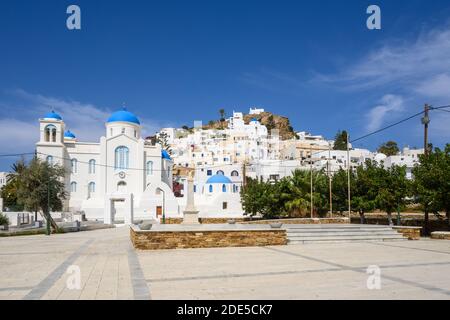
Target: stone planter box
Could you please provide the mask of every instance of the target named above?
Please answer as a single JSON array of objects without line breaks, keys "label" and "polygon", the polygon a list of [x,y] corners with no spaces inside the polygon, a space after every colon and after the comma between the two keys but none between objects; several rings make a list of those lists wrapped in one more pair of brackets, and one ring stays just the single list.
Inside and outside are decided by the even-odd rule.
[{"label": "stone planter box", "polygon": [[281,223],[272,223],[270,224],[271,228],[276,229],[277,229],[281,228],[283,224]]},{"label": "stone planter box", "polygon": [[140,230],[151,230],[152,226],[152,224],[148,223],[143,223],[139,225]]},{"label": "stone planter box", "polygon": [[443,240],[450,240],[450,231],[436,231],[431,233],[431,237],[432,239]]},{"label": "stone planter box", "polygon": [[393,226],[392,229],[395,230],[400,233],[406,238],[408,238],[408,240],[420,240],[420,238],[422,227],[399,226],[398,226]]},{"label": "stone planter box", "polygon": [[136,249],[147,250],[170,249],[195,248],[233,247],[269,246],[282,245],[286,245],[287,241],[286,230],[282,229],[257,228],[249,229],[240,229],[230,225],[228,229],[215,230],[211,229],[197,228],[182,230],[181,228],[177,230],[141,230],[135,226],[130,226],[130,235],[131,241]]}]

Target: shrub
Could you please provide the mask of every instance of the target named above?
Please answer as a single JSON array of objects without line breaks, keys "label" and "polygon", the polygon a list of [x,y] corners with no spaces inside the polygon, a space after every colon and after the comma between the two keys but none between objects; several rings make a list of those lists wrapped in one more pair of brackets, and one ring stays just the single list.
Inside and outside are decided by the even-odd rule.
[{"label": "shrub", "polygon": [[0,214],[0,226],[5,226],[9,225],[9,220],[8,218],[5,214],[1,213]]}]

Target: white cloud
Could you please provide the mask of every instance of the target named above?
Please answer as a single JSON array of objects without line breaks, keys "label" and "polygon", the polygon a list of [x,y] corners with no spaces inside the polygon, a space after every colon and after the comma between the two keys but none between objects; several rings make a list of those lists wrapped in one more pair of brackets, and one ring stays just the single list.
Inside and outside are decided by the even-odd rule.
[{"label": "white cloud", "polygon": [[382,97],[380,104],[372,108],[369,112],[367,116],[368,124],[367,131],[373,131],[379,129],[384,121],[387,115],[391,115],[400,112],[404,110],[404,99],[400,96],[389,94]]},{"label": "white cloud", "polygon": [[442,73],[435,76],[423,82],[417,86],[416,91],[420,94],[424,96],[435,98],[439,98],[450,99],[450,75],[446,73]]},{"label": "white cloud", "polygon": [[442,74],[443,70],[450,70],[450,28],[436,29],[419,35],[415,41],[405,42],[391,41],[386,43],[381,47],[364,57],[356,63],[347,67],[346,70],[335,75],[326,75],[318,76],[316,80],[331,83],[336,83],[344,87],[352,89],[364,89],[373,88],[381,86],[394,85],[399,87],[412,89],[426,81],[433,79],[440,80],[435,77]]},{"label": "white cloud", "polygon": [[39,126],[37,122],[33,123],[23,121],[9,118],[0,119],[0,126],[1,130],[0,139],[0,144],[1,148],[0,153],[4,154],[19,153],[26,153],[33,152],[35,143],[39,140]]},{"label": "white cloud", "polygon": [[[53,109],[61,115],[66,124],[66,128],[72,131],[77,137],[78,141],[99,141],[100,136],[105,135],[105,122],[113,111],[112,109],[102,108],[89,103],[84,103],[72,100],[67,100],[36,94],[29,93],[21,89],[18,89],[8,93],[15,98],[14,104],[1,102],[4,115],[0,115],[0,127],[3,133],[0,136],[1,153],[33,152],[35,145],[39,138],[39,127],[38,118],[42,116]],[[167,123],[159,122],[142,117],[138,115],[143,127],[143,136],[152,135],[161,128],[167,126]]]},{"label": "white cloud", "polygon": [[[387,115],[393,112],[393,116],[405,115],[420,111],[419,108],[426,102],[436,106],[443,104],[450,104],[450,29],[448,23],[446,27],[420,33],[414,40],[408,41],[389,40],[382,45],[356,62],[348,65],[340,72],[329,75],[319,74],[312,80],[316,83],[331,85],[343,90],[354,92],[378,92],[380,96],[384,96],[379,105],[371,109],[367,117],[369,124],[367,130],[376,130],[385,122]],[[450,135],[450,127],[448,123],[448,116],[444,113],[440,114],[436,111],[432,116],[434,120],[434,133],[441,138]],[[412,104],[408,109],[400,96],[408,96],[408,103]],[[389,92],[396,95],[384,95]]]}]

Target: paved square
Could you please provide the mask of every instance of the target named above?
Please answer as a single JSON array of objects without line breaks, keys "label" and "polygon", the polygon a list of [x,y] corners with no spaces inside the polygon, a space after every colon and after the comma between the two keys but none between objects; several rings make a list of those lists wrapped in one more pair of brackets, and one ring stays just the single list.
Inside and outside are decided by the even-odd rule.
[{"label": "paved square", "polygon": [[[131,246],[128,227],[50,236],[35,236],[0,238],[0,299],[450,299],[450,240],[431,240],[388,242],[318,244],[271,247],[194,249],[150,251],[135,251]],[[365,272],[370,264],[381,267],[381,290],[369,290],[366,285],[369,275]],[[80,289],[68,289],[67,282],[71,275],[66,271],[73,265],[78,266],[81,273]]]}]

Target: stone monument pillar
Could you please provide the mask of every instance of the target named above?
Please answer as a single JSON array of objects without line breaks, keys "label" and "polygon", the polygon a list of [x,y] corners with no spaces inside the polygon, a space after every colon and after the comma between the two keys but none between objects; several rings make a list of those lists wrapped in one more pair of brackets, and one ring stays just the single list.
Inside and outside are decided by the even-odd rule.
[{"label": "stone monument pillar", "polygon": [[193,172],[192,170],[189,174],[188,178],[187,199],[187,204],[185,209],[183,212],[184,215],[182,224],[199,224],[198,217],[198,211],[195,206],[194,199]]}]

